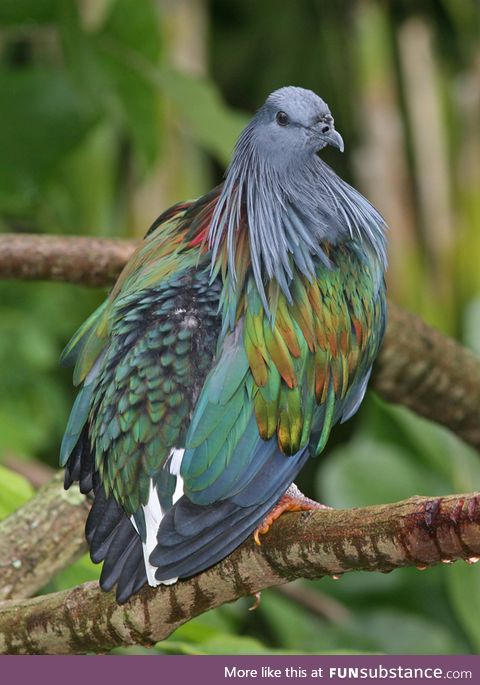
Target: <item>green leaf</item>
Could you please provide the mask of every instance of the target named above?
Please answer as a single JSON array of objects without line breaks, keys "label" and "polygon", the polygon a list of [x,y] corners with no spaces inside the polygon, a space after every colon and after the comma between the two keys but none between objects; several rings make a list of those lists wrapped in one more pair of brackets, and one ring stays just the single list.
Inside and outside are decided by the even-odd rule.
[{"label": "green leaf", "polygon": [[206,654],[222,654],[226,655],[233,654],[271,654],[275,652],[264,645],[257,639],[247,636],[223,635],[218,635],[208,638],[201,643],[201,653]]},{"label": "green leaf", "polygon": [[227,620],[223,606],[222,608],[206,612],[200,616],[179,627],[171,636],[174,641],[201,644],[207,639],[213,638],[218,635],[224,635],[230,632],[235,632],[233,623]]},{"label": "green leaf", "polygon": [[297,603],[274,592],[267,592],[262,594],[260,606],[255,612],[268,627],[275,645],[281,645],[290,650],[300,651],[307,653],[349,647],[349,646],[337,639],[339,633],[335,629],[327,631],[328,623],[325,619],[305,611]]},{"label": "green leaf", "polygon": [[14,472],[0,465],[0,519],[7,517],[32,497],[34,493],[33,488],[25,478]]},{"label": "green leaf", "polygon": [[362,636],[362,640],[370,643],[372,649],[389,654],[449,654],[461,652],[463,646],[452,634],[447,627],[438,622],[422,616],[407,612],[381,608],[367,611],[357,615],[355,620],[357,633]]},{"label": "green leaf", "polygon": [[459,621],[472,643],[474,652],[478,653],[480,649],[480,569],[476,566],[470,566],[465,563],[459,561],[447,569],[447,586],[453,609]]},{"label": "green leaf", "polygon": [[258,654],[271,655],[284,655],[293,654],[297,655],[308,654],[350,654],[367,653],[363,652],[344,650],[335,650],[326,652],[322,651],[308,652],[298,649],[292,650],[281,648],[276,649],[268,647],[259,640],[255,638],[246,636],[240,636],[229,635],[225,636],[218,636],[212,639],[205,640],[200,647],[191,645],[187,642],[167,641],[159,643],[155,646],[157,652],[171,654],[216,655],[232,655],[236,654],[245,655],[254,655]]},{"label": "green leaf", "polygon": [[79,97],[68,77],[60,68],[35,68],[18,70],[2,68],[0,72],[0,91],[2,95],[0,109],[0,150],[0,209],[13,210],[23,208],[39,194],[41,189],[60,163],[81,141],[92,122],[92,117]]},{"label": "green leaf", "polygon": [[160,132],[160,107],[158,87],[148,76],[149,70],[155,68],[159,58],[161,44],[158,19],[153,3],[149,0],[139,3],[134,0],[117,0],[112,5],[99,30],[87,33],[81,23],[79,14],[74,4],[66,3],[62,6],[60,30],[62,35],[67,65],[84,99],[117,130],[133,142],[134,152],[142,170],[152,164],[158,155]]},{"label": "green leaf", "polygon": [[118,175],[117,134],[111,122],[103,121],[98,125],[94,126],[88,133],[79,149],[74,151],[62,166],[61,174],[58,174],[49,186],[49,202],[48,211],[55,214],[55,223],[63,232],[75,234],[111,235],[117,238],[122,236],[121,221],[113,218],[112,204]]},{"label": "green leaf", "polygon": [[165,69],[159,75],[160,82],[163,86],[165,93],[177,110],[182,124],[195,141],[203,146],[223,163],[228,163],[231,157],[235,141],[248,120],[246,116],[232,110],[225,105],[216,86],[212,82],[177,71]]},{"label": "green leaf", "polygon": [[[187,642],[172,640],[166,640],[155,645],[154,651],[161,654],[182,655],[205,655],[206,653],[203,649]],[[152,654],[151,650],[147,650],[146,648],[136,647],[138,648],[129,648],[126,653],[130,655],[135,654]],[[120,653],[125,653],[124,650],[120,650]]]},{"label": "green leaf", "polygon": [[44,436],[46,437],[43,426],[36,422],[29,425],[28,406],[32,407],[34,403],[18,399],[8,402],[4,399],[0,397],[0,450],[5,450],[14,452],[27,453],[41,442],[42,444]]},{"label": "green leaf", "polygon": [[240,600],[231,605],[225,606],[209,611],[181,626],[166,640],[156,645],[156,650],[162,653],[177,654],[253,654],[276,653],[258,640],[248,637],[237,637],[238,623],[247,615],[247,601]]},{"label": "green leaf", "polygon": [[453,435],[449,435],[448,445],[451,465],[453,483],[452,488],[453,492],[461,493],[475,491],[479,489],[480,479],[480,462],[478,452]]},{"label": "green leaf", "polygon": [[148,166],[154,162],[158,154],[160,129],[159,122],[161,114],[158,90],[142,71],[157,64],[160,53],[159,19],[153,3],[149,1],[140,3],[136,0],[117,0],[101,31],[95,38],[96,59],[108,78],[110,87],[119,107],[123,125],[128,129],[143,163]]},{"label": "green leaf", "polygon": [[443,493],[436,490],[438,486],[427,470],[417,467],[409,461],[400,447],[358,436],[348,444],[333,450],[324,465],[317,473],[317,490],[320,501],[326,501],[329,505],[340,508],[393,502],[416,495],[426,494],[433,495]]},{"label": "green leaf", "polygon": [[393,572],[387,574],[366,572],[360,571],[353,573],[348,573],[341,577],[341,582],[334,581],[329,578],[324,578],[314,583],[320,591],[324,592],[336,598],[345,605],[350,608],[358,602],[361,606],[364,600],[374,604],[379,603],[385,598],[396,596],[405,585],[404,569],[398,569]]},{"label": "green leaf", "polygon": [[230,160],[236,138],[247,121],[246,117],[233,111],[223,102],[218,89],[209,79],[192,76],[171,68],[167,63],[160,64],[160,52],[161,40],[158,17],[151,2],[138,3],[133,0],[118,0],[100,31],[87,36],[82,29],[77,13],[69,6],[63,14],[63,31],[68,63],[78,82],[90,99],[99,103],[101,108],[128,130],[145,165],[151,164],[158,155],[161,117],[165,103],[173,111],[178,122],[195,141],[225,164]]},{"label": "green leaf", "polygon": [[4,25],[31,24],[38,24],[52,21],[55,17],[56,7],[59,0],[3,0],[0,4],[0,24]]},{"label": "green leaf", "polygon": [[364,437],[402,447],[404,458],[416,467],[426,467],[432,476],[438,480],[436,485],[442,487],[445,491],[450,490],[451,473],[450,458],[446,445],[450,432],[441,426],[415,414],[407,408],[386,403],[373,393],[369,393],[364,403],[360,417],[360,432]]},{"label": "green leaf", "polygon": [[[411,453],[406,451],[404,456],[409,456],[410,461],[414,461],[417,466],[419,458],[421,463],[435,471],[444,481],[445,488],[449,490],[451,472],[448,442],[452,434],[445,428],[414,413],[405,407],[395,406],[382,402],[380,419],[385,415],[399,428],[399,436],[407,449],[411,448]],[[395,435],[391,441],[395,442],[399,439]]]},{"label": "green leaf", "polygon": [[88,581],[98,579],[101,571],[101,565],[95,564],[91,561],[89,555],[86,554],[67,568],[60,571],[44,590],[44,592],[51,592],[58,591],[74,587]]},{"label": "green leaf", "polygon": [[160,37],[159,33],[160,19],[154,3],[150,0],[144,0],[140,3],[136,0],[117,0],[112,5],[110,13],[105,22],[100,35],[104,38],[108,36],[111,39],[116,41],[123,50],[134,50],[153,63],[157,61],[160,51]]}]

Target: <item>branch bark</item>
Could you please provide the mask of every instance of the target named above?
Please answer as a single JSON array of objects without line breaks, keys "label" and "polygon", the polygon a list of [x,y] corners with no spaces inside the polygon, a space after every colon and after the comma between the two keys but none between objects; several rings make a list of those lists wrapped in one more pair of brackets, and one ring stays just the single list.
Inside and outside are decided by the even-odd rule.
[{"label": "branch bark", "polygon": [[412,566],[423,568],[439,563],[463,559],[473,563],[480,558],[480,494],[470,494],[435,498],[417,497],[393,504],[348,510],[328,510],[284,515],[274,525],[259,548],[250,538],[230,556],[206,572],[172,586],[144,589],[124,606],[117,606],[113,593],[102,593],[96,583],[90,582],[70,590],[20,601],[0,602],[0,653],[17,654],[66,654],[107,651],[117,646],[137,644],[150,645],[167,637],[178,627],[193,617],[222,604],[301,577],[311,579],[358,570],[387,572],[399,567]]},{"label": "branch bark", "polygon": [[416,413],[446,427],[475,448],[480,449],[480,360],[474,353],[430,326],[419,317],[389,302],[389,318],[383,346],[375,364],[371,387],[386,401],[404,405]]},{"label": "branch bark", "polygon": [[50,235],[16,234],[0,234],[0,279],[39,280],[60,281],[91,286],[107,286],[113,283],[138,244],[136,241],[117,240],[98,238],[56,236]]},{"label": "branch bark", "polygon": [[0,600],[29,597],[39,590],[60,570],[67,567],[87,550],[84,535],[84,526],[89,507],[87,500],[74,488],[66,492],[63,488],[63,474],[59,473],[28,502],[8,518],[0,522]]},{"label": "branch bark", "polygon": [[[390,303],[386,338],[375,368],[371,386],[387,401],[403,404],[424,417],[435,421],[449,428],[472,446],[480,449],[480,361],[476,356],[453,340],[430,327],[418,317]],[[112,284],[138,243],[134,241],[124,241],[104,239],[10,234],[0,235],[0,278],[14,278],[28,280],[46,279],[95,286]]]}]

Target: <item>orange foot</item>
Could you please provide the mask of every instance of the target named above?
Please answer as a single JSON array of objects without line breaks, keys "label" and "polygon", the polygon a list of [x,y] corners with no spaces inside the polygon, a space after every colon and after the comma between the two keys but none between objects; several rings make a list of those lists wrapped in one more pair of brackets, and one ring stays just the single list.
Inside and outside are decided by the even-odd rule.
[{"label": "orange foot", "polygon": [[282,513],[289,511],[307,511],[321,509],[329,509],[330,507],[319,503],[303,495],[296,485],[292,484],[265,518],[255,531],[253,535],[255,541],[257,545],[262,545],[259,536],[267,533],[274,522],[280,517]]}]

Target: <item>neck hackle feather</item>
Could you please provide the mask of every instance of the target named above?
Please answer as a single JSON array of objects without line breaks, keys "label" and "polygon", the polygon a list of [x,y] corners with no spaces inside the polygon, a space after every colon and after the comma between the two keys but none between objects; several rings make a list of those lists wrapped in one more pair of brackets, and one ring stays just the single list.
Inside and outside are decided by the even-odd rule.
[{"label": "neck hackle feather", "polygon": [[255,284],[267,314],[272,317],[274,312],[267,296],[267,285],[276,284],[288,301],[292,302],[291,283],[296,273],[302,273],[310,282],[315,276],[316,264],[321,263],[328,269],[332,268],[328,255],[328,246],[340,243],[354,243],[378,261],[383,271],[386,266],[385,222],[382,217],[364,197],[340,178],[315,154],[281,167],[260,153],[255,141],[255,117],[239,139],[214,211],[208,234],[208,241],[212,256],[212,275],[222,269],[231,295],[242,287],[245,273],[245,237],[247,237],[247,258],[250,262]]}]

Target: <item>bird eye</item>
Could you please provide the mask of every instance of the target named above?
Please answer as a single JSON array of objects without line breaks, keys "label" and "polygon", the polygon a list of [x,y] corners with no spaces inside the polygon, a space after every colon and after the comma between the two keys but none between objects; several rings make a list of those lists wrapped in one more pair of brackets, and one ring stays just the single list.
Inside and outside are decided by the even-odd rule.
[{"label": "bird eye", "polygon": [[324,124],[321,130],[323,134],[325,134],[329,132],[334,123],[333,117],[329,114],[325,115],[319,119],[319,122]]},{"label": "bird eye", "polygon": [[276,120],[279,125],[283,126],[287,126],[289,122],[289,118],[287,114],[283,111],[279,111],[276,115]]}]

